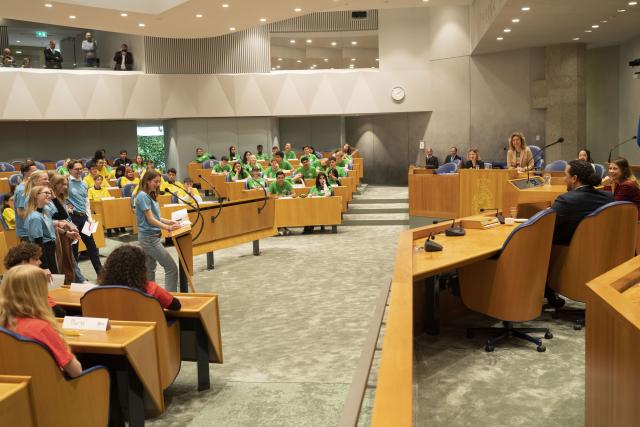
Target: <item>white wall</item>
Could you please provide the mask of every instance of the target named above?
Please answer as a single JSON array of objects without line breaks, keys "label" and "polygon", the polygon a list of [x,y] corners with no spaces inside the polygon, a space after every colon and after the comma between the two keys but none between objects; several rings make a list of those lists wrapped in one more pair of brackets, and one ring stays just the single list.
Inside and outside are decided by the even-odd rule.
[{"label": "white wall", "polygon": [[[619,139],[623,140],[627,139],[636,134],[640,115],[640,79],[633,79],[632,75],[634,71],[639,71],[639,68],[632,69],[628,64],[632,60],[640,58],[640,36],[621,45],[620,49],[619,70],[619,86],[620,90],[619,103]],[[631,164],[640,164],[640,150],[637,144],[630,143],[620,148],[619,152],[621,156],[628,158]]]}]

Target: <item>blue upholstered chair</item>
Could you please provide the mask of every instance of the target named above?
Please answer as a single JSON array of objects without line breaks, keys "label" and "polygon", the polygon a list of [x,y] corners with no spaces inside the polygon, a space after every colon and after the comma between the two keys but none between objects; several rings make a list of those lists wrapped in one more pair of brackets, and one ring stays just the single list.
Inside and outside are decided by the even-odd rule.
[{"label": "blue upholstered chair", "polygon": [[563,160],[557,160],[548,164],[544,169],[545,172],[564,172],[566,168],[567,164],[567,162]]},{"label": "blue upholstered chair", "polygon": [[9,177],[9,182],[10,186],[14,186],[14,187],[18,185],[22,182],[23,178],[22,174],[18,173],[14,174]]},{"label": "blue upholstered chair", "polygon": [[540,154],[541,150],[540,147],[533,145],[529,145],[529,147],[535,160],[534,163],[534,168],[537,170],[541,170],[544,166],[545,162],[544,157],[544,153]]},{"label": "blue upholstered chair", "polygon": [[34,163],[37,169],[40,170],[46,170],[46,169],[45,165],[41,162],[37,161],[34,161]]},{"label": "blue upholstered chair", "polygon": [[436,171],[436,175],[447,174],[456,173],[458,169],[458,165],[456,163],[450,162],[451,163],[446,163],[440,166]]},{"label": "blue upholstered chair", "polygon": [[14,166],[9,163],[5,162],[0,162],[0,172],[11,172],[16,170]]},{"label": "blue upholstered chair", "polygon": [[607,169],[604,165],[598,164],[594,164],[596,174],[602,178],[604,178],[607,173]]},{"label": "blue upholstered chair", "polygon": [[214,165],[218,163],[218,161],[216,160],[211,159],[203,162],[202,165],[203,169],[212,169]]},{"label": "blue upholstered chair", "polygon": [[135,189],[136,185],[131,183],[129,183],[123,187],[121,193],[123,198],[124,197],[132,197],[133,190]]},{"label": "blue upholstered chair", "polygon": [[60,160],[56,162],[56,169],[60,168],[61,167],[65,166],[65,160]]}]

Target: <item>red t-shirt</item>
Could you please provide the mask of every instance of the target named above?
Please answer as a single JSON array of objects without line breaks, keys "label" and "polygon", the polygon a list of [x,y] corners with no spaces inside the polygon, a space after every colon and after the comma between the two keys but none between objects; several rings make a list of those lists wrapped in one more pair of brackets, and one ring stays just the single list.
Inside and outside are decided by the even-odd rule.
[{"label": "red t-shirt", "polygon": [[73,355],[60,336],[48,322],[44,320],[31,318],[18,318],[15,327],[13,331],[19,334],[37,341],[41,343],[50,349],[59,367],[62,368],[73,360]]},{"label": "red t-shirt", "polygon": [[148,281],[145,289],[145,293],[157,299],[160,303],[163,308],[168,308],[172,301],[174,297],[168,292],[164,289],[156,284],[156,283],[152,281]]}]

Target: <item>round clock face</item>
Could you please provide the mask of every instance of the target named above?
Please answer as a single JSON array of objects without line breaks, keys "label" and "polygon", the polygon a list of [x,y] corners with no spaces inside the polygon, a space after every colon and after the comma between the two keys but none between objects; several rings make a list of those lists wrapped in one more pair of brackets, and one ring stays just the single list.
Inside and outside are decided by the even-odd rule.
[{"label": "round clock face", "polygon": [[394,101],[400,101],[404,99],[405,95],[405,91],[403,87],[399,86],[394,86],[396,87],[393,87],[391,92],[391,96]]}]

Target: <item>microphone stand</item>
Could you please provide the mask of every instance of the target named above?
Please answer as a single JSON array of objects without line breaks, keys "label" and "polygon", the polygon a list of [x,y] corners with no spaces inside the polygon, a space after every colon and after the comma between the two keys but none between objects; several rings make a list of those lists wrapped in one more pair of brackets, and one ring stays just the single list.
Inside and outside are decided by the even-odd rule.
[{"label": "microphone stand", "polygon": [[496,210],[496,217],[501,224],[503,224],[505,223],[505,219],[503,215],[500,213],[500,209],[496,208],[481,208],[480,211],[481,212]]},{"label": "microphone stand", "polygon": [[265,208],[268,201],[268,193],[266,188],[265,187],[259,180],[255,179],[252,176],[252,180],[256,182],[262,189],[264,193],[263,204],[260,208],[259,206],[257,211],[258,213],[259,215],[264,209]]},{"label": "microphone stand", "polygon": [[[176,183],[172,184],[184,191],[186,195],[190,197],[193,201],[195,203],[195,208],[197,217],[196,224],[199,219],[201,222],[199,231],[193,239],[194,242],[199,237],[203,230],[204,226],[204,219],[201,213],[200,205],[197,199],[183,187]],[[189,203],[185,200],[176,195],[177,199],[194,208],[194,206]]]},{"label": "microphone stand", "polygon": [[[565,141],[563,137],[559,137],[556,141],[552,143],[542,147],[537,155],[533,157],[532,161],[535,169],[535,165],[536,159],[544,153],[546,149],[558,144],[562,143]],[[538,186],[537,184],[533,184],[530,180],[530,171],[528,167],[527,168],[527,185],[529,188]]]},{"label": "microphone stand", "polygon": [[[183,200],[188,206],[195,210],[196,210],[197,215],[196,222],[197,225],[198,220],[202,220],[201,226],[199,231],[196,236],[192,238],[192,241],[195,241],[199,237],[203,230],[204,225],[204,221],[201,215],[199,205],[193,205],[189,202]],[[177,198],[178,200],[182,200],[177,194],[168,189],[164,190],[169,193],[173,196]]]},{"label": "microphone stand", "polygon": [[633,140],[637,140],[637,136],[633,136],[633,137],[618,144],[611,148],[611,149],[609,152],[607,163],[611,163],[611,156],[613,151],[617,148]]}]

